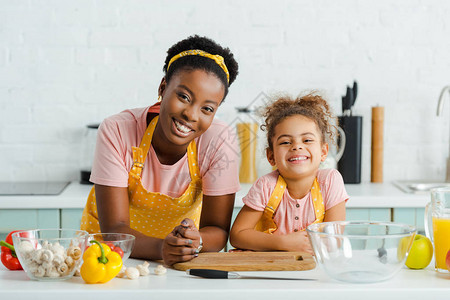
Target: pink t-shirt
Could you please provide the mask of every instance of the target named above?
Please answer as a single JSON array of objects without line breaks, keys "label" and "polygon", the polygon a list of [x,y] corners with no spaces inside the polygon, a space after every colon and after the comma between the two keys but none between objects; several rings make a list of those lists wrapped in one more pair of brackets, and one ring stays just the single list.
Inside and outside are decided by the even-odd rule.
[{"label": "pink t-shirt", "polygon": [[[278,228],[273,234],[285,234],[293,232],[295,229],[302,230],[315,221],[315,215],[311,192],[301,199],[295,199],[291,197],[287,189],[286,189],[280,202],[279,206],[275,212],[274,220]],[[343,180],[341,175],[336,169],[319,169],[317,176],[325,207],[325,211],[342,202],[348,200],[348,195],[345,189]],[[263,211],[266,206],[273,191],[276,185],[279,173],[277,170],[263,176],[256,181],[251,188],[248,193],[243,199],[244,204],[253,209],[259,211]]]},{"label": "pink t-shirt", "polygon": [[[98,131],[96,148],[90,180],[96,184],[119,187],[128,187],[128,175],[133,163],[132,146],[138,147],[147,127],[146,119],[149,107],[126,110],[107,118],[101,124]],[[214,119],[210,127],[201,136],[196,139],[204,195],[215,196],[235,193],[240,189],[238,172],[239,164],[239,156],[236,133],[224,122]],[[150,147],[142,172],[142,183],[145,189],[149,191],[162,193],[172,197],[178,197],[182,195],[191,181],[188,166],[187,154],[173,165],[164,165],[160,163],[153,148]]]}]

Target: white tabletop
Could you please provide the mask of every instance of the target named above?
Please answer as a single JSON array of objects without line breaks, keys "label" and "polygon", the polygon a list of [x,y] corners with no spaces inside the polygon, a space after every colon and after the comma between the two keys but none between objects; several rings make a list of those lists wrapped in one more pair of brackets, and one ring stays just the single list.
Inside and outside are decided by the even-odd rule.
[{"label": "white tabletop", "polygon": [[[185,272],[169,269],[166,275],[158,276],[153,274],[133,280],[116,278],[105,284],[85,284],[80,277],[75,277],[66,281],[52,282],[31,281],[23,271],[8,271],[1,265],[0,270],[0,290],[2,299],[44,299],[48,300],[91,299],[178,299],[191,299],[195,300],[208,299],[224,299],[228,300],[237,299],[318,299],[375,300],[390,299],[450,299],[450,275],[444,276],[439,275],[432,269],[431,265],[425,270],[410,270],[405,267],[393,278],[385,282],[365,284],[356,284],[341,282],[331,279],[318,266],[315,270],[290,272],[238,272],[243,275],[273,276],[291,278],[314,278],[318,281],[243,279],[206,279],[189,276]],[[126,266],[134,266],[143,262],[132,258],[126,262]],[[157,266],[156,262],[151,262],[151,271]]]},{"label": "white tabletop", "polygon": [[[389,182],[384,183],[374,183],[346,184],[345,187],[350,198],[346,206],[352,208],[397,208],[406,207],[413,208],[418,207],[423,208],[430,199],[429,194],[411,194],[405,193]],[[63,191],[60,195],[46,195],[18,196],[4,195],[0,196],[0,209],[26,209],[65,208],[84,208],[87,197],[93,185],[80,184],[79,182],[71,182]],[[252,184],[241,184],[241,190],[236,194],[235,207],[243,207],[242,199],[247,193]]]}]

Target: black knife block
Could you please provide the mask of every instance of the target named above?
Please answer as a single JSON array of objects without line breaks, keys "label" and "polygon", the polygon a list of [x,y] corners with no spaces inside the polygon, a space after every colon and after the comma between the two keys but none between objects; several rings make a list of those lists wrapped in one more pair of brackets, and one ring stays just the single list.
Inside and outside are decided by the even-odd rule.
[{"label": "black knife block", "polygon": [[361,164],[362,142],[362,116],[342,116],[338,118],[340,127],[342,128],[346,136],[346,142],[344,151],[342,156],[338,163],[338,169],[344,179],[344,183],[361,183]]}]

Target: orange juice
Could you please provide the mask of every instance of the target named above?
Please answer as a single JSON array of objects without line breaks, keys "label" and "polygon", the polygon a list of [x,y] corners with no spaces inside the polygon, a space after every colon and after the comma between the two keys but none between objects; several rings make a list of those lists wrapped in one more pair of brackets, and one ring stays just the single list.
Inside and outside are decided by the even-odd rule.
[{"label": "orange juice", "polygon": [[433,226],[433,235],[434,239],[435,255],[436,269],[447,270],[446,261],[446,257],[447,253],[450,249],[450,219],[443,219],[434,217],[432,218]]},{"label": "orange juice", "polygon": [[239,178],[241,183],[253,183],[257,179],[256,162],[257,136],[258,124],[256,123],[237,123],[237,131],[240,144],[241,156],[241,163],[240,167]]}]

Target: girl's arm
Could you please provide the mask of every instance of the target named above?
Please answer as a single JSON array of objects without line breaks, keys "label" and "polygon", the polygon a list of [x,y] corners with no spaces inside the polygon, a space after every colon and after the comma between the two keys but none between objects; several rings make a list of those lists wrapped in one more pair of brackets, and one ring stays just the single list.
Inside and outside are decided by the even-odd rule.
[{"label": "girl's arm", "polygon": [[179,261],[186,261],[194,258],[196,247],[189,239],[179,237],[172,233],[167,236],[164,240],[147,236],[131,228],[130,229],[129,205],[128,190],[124,187],[114,187],[95,184],[95,190],[98,214],[100,226],[102,232],[112,232],[133,234],[136,238],[135,243],[131,256],[135,258],[158,260],[163,258],[166,263],[170,265]]},{"label": "girl's arm", "polygon": [[262,211],[257,211],[249,207],[244,205],[236,219],[231,230],[230,239],[231,244],[236,248],[260,251],[304,251],[312,253],[312,250],[307,236],[305,232],[297,232],[285,235],[278,235],[261,232],[254,229],[255,226],[261,217],[263,213]]},{"label": "girl's arm", "polygon": [[327,210],[325,212],[324,222],[337,221],[345,221],[346,215],[346,206],[345,208],[346,201],[343,201],[338,204]]}]

